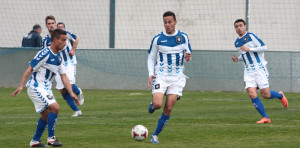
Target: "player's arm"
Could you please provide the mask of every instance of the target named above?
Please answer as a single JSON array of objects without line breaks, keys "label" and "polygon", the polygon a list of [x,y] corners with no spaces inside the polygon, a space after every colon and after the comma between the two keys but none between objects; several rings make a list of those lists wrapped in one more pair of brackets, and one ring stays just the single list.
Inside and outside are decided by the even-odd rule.
[{"label": "player's arm", "polygon": [[29,66],[24,73],[22,77],[22,79],[19,86],[11,95],[11,96],[15,96],[21,92],[23,88],[24,84],[27,79],[31,74],[33,70],[34,69],[30,66]]},{"label": "player's arm", "polygon": [[241,54],[238,58],[234,53],[232,56],[232,58],[233,62],[237,62],[242,60]]},{"label": "player's arm", "polygon": [[47,47],[47,41],[46,37],[45,37],[42,42],[42,49],[43,49]]},{"label": "player's arm", "polygon": [[69,93],[70,95],[76,103],[78,105],[79,105],[79,101],[77,97],[73,92],[72,87],[66,74],[67,73],[62,73],[64,74],[60,74],[62,82]]},{"label": "player's arm", "polygon": [[70,33],[70,35],[72,39],[74,42],[72,48],[69,53],[72,57],[73,56],[75,55],[75,51],[77,48],[77,46],[79,42],[79,37],[74,34]]},{"label": "player's arm", "polygon": [[252,35],[252,33],[250,36],[253,42],[256,46],[255,48],[250,48],[250,51],[255,52],[262,52],[267,51],[268,48],[267,47],[260,38],[259,39],[256,35]]},{"label": "player's arm", "polygon": [[152,41],[150,48],[148,51],[149,55],[148,56],[147,64],[149,77],[148,80],[147,87],[151,86],[149,85],[152,84],[152,81],[154,77],[154,68],[156,56],[158,51],[157,44],[157,38],[154,38]]},{"label": "player's arm", "polygon": [[189,62],[191,59],[192,58],[191,55],[192,50],[191,47],[188,36],[185,34],[183,35],[185,39],[187,42],[185,44],[185,48],[186,48],[184,52],[184,57],[186,62]]}]

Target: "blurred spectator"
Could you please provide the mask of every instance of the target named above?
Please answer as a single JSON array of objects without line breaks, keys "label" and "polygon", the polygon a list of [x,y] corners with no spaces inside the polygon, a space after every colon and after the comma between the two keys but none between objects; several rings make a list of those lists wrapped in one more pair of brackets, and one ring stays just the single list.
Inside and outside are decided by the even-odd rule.
[{"label": "blurred spectator", "polygon": [[41,47],[42,45],[42,37],[40,35],[42,31],[41,26],[39,24],[35,24],[33,27],[33,29],[29,34],[24,36],[22,42],[22,47]]}]

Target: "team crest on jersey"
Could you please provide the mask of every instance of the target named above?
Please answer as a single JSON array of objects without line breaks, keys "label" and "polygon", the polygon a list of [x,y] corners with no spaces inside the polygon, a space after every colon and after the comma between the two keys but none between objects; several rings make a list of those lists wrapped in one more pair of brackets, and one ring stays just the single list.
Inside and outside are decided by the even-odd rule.
[{"label": "team crest on jersey", "polygon": [[159,89],[160,88],[160,84],[156,84],[155,87],[155,89]]},{"label": "team crest on jersey", "polygon": [[248,37],[245,37],[243,40],[244,44],[245,43],[248,41]]},{"label": "team crest on jersey", "polygon": [[180,44],[181,42],[182,44],[182,36],[176,36],[176,43]]},{"label": "team crest on jersey", "polygon": [[58,57],[59,63],[63,62],[62,61],[62,59],[59,55]]}]

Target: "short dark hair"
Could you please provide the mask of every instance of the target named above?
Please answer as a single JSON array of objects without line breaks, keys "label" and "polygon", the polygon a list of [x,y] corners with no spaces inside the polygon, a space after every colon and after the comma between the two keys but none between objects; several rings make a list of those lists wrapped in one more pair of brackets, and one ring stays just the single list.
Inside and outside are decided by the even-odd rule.
[{"label": "short dark hair", "polygon": [[163,16],[163,17],[172,16],[173,16],[174,20],[175,21],[176,21],[176,17],[174,12],[170,11],[168,11],[164,13]]},{"label": "short dark hair", "polygon": [[33,26],[33,30],[35,30],[40,28],[42,27],[38,24],[36,24]]},{"label": "short dark hair", "polygon": [[57,26],[61,24],[63,24],[64,28],[65,26],[66,25],[62,22],[59,22],[58,21]]},{"label": "short dark hair", "polygon": [[54,38],[58,38],[57,39],[61,36],[59,35],[67,35],[67,32],[65,30],[59,29],[55,29],[51,34],[51,41],[54,41]]},{"label": "short dark hair", "polygon": [[46,26],[47,24],[47,20],[49,20],[50,19],[55,21],[56,23],[55,17],[51,15],[47,16],[46,16],[45,20]]},{"label": "short dark hair", "polygon": [[239,22],[243,22],[244,25],[246,25],[246,22],[242,19],[238,19],[233,23],[235,24]]}]

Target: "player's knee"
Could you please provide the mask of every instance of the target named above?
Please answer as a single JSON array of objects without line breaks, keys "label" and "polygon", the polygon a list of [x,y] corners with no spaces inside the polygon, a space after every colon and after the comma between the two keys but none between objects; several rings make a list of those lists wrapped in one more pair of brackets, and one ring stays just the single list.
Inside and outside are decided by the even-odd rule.
[{"label": "player's knee", "polygon": [[268,99],[270,99],[271,96],[270,93],[262,93],[263,98]]},{"label": "player's knee", "polygon": [[257,94],[255,93],[250,93],[248,94],[251,99],[253,99],[257,97]]},{"label": "player's knee", "polygon": [[172,109],[172,106],[166,106],[165,108],[165,112],[171,113]]},{"label": "player's knee", "polygon": [[153,101],[153,105],[155,109],[160,109],[162,106],[162,104],[154,102]]},{"label": "player's knee", "polygon": [[49,106],[50,112],[52,112],[56,114],[60,113],[59,112],[59,104],[58,103],[54,103]]}]

